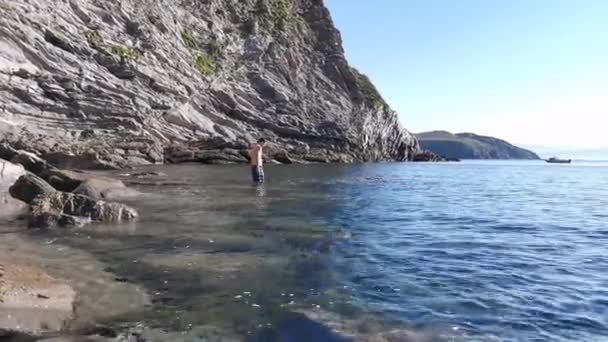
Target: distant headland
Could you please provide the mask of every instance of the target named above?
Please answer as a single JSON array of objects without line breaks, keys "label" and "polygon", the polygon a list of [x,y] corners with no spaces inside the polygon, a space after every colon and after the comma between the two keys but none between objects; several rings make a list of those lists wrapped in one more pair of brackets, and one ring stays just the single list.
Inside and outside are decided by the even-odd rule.
[{"label": "distant headland", "polygon": [[468,159],[518,159],[535,160],[540,158],[537,154],[531,151],[515,146],[508,142],[497,138],[469,133],[459,133],[455,134],[445,131],[432,131],[415,134],[422,149],[427,150],[447,158]]}]

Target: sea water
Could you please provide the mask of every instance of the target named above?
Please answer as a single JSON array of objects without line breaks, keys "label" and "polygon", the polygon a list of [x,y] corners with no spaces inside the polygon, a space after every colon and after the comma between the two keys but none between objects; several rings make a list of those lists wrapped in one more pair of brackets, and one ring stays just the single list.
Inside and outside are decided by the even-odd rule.
[{"label": "sea water", "polygon": [[[266,185],[252,186],[248,166],[177,165],[151,168],[167,175],[135,178],[120,172],[113,173],[144,194],[126,201],[137,208],[143,217],[136,224],[108,227],[98,226],[75,232],[52,233],[54,243],[89,252],[122,280],[138,284],[152,297],[149,306],[106,320],[104,324],[141,324],[154,329],[185,332],[199,327],[201,339],[229,334],[237,339],[306,341],[306,330],[316,330],[315,340],[343,340],[330,330],[351,329],[346,336],[371,335],[398,329],[417,332],[421,339],[447,341],[608,341],[608,163],[575,162],[570,165],[552,165],[541,162],[468,162],[456,163],[398,163],[346,165],[268,165]],[[284,318],[298,312],[314,318],[314,323]]]}]

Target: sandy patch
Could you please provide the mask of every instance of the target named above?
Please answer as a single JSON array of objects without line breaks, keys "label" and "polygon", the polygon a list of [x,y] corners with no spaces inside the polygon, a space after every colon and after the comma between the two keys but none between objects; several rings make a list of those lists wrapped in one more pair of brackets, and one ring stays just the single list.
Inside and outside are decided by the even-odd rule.
[{"label": "sandy patch", "polygon": [[4,233],[1,237],[3,245],[0,249],[0,263],[3,267],[3,275],[0,279],[0,329],[8,329],[31,333],[51,332],[66,329],[71,330],[101,320],[109,319],[134,311],[142,310],[149,302],[149,298],[143,289],[133,284],[117,282],[114,275],[103,270],[106,266],[87,253],[58,244],[52,239],[44,241],[34,241],[20,237],[18,233]]},{"label": "sandy patch", "polygon": [[73,318],[74,310],[73,308],[76,296],[76,292],[71,286],[52,277],[41,269],[33,266],[12,264],[10,260],[0,255],[0,328],[28,332],[57,331],[62,329],[67,321]]}]

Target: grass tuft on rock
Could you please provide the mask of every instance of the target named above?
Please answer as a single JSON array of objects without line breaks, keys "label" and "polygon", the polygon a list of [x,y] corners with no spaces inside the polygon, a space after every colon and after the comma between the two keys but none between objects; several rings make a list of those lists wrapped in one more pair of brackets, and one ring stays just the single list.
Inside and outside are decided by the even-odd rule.
[{"label": "grass tuft on rock", "polygon": [[212,76],[216,71],[215,65],[213,61],[208,55],[202,54],[196,54],[194,59],[193,66],[194,68],[202,74],[206,76]]},{"label": "grass tuft on rock", "polygon": [[261,21],[261,27],[268,31],[273,31],[277,33],[283,32],[292,29],[299,31],[303,30],[305,23],[302,17],[296,13],[294,13],[292,0],[259,0],[258,5],[258,15]]},{"label": "grass tuft on rock", "polygon": [[111,48],[111,53],[117,56],[125,58],[130,59],[138,58],[140,56],[140,52],[137,51],[127,46],[120,44],[114,44]]},{"label": "grass tuft on rock", "polygon": [[103,38],[100,33],[96,30],[90,30],[86,32],[85,31],[85,36],[88,43],[92,48],[96,48],[100,47],[103,43]]},{"label": "grass tuft on rock", "polygon": [[181,36],[184,43],[188,48],[192,49],[196,49],[197,47],[196,39],[195,39],[192,31],[187,29],[186,29],[182,31]]}]

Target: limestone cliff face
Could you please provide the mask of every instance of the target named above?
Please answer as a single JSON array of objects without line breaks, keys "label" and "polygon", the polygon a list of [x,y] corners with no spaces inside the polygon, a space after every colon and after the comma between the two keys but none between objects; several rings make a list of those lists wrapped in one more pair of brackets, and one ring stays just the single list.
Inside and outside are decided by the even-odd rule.
[{"label": "limestone cliff face", "polygon": [[43,134],[36,147],[46,153],[57,153],[59,149],[67,149],[76,154],[87,153],[143,163],[165,159],[234,162],[244,161],[243,149],[256,137],[263,136],[276,143],[271,149],[278,161],[353,161],[408,160],[419,149],[416,139],[400,125],[396,113],[392,111],[366,77],[349,66],[345,58],[340,35],[334,27],[329,13],[321,0],[4,0],[0,6],[0,131],[27,147],[34,134]]}]

